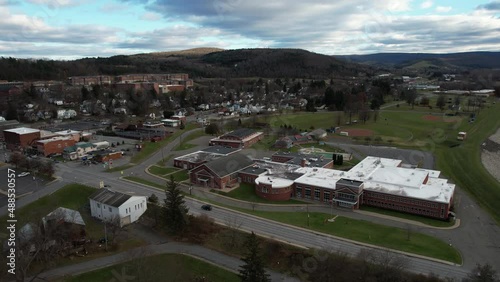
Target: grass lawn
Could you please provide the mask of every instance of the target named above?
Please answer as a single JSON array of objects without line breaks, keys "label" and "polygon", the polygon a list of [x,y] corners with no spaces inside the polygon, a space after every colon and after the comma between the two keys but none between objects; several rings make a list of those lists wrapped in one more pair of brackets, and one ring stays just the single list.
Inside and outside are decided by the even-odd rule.
[{"label": "grass lawn", "polygon": [[[483,166],[481,162],[481,145],[484,140],[496,131],[500,126],[500,120],[497,115],[500,110],[500,102],[481,111],[474,123],[463,122],[457,130],[468,132],[467,139],[459,146],[454,148],[450,148],[446,146],[436,146],[435,154],[437,161],[437,168],[442,171],[445,177],[451,178],[458,186],[465,190],[476,199],[477,202],[491,214],[498,223],[500,223],[500,211],[497,204],[500,203],[500,184]],[[461,199],[455,199],[456,202]]]},{"label": "grass lawn", "polygon": [[269,150],[273,150],[273,146],[275,143],[277,139],[277,136],[273,135],[265,135],[263,139],[256,143],[252,145],[252,149],[265,151]]},{"label": "grass lawn", "polygon": [[443,221],[416,215],[406,213],[390,210],[375,207],[365,206],[361,206],[360,210],[382,214],[395,217],[411,220],[423,223],[431,226],[442,227],[449,227],[454,225],[454,222]]},{"label": "grass lawn", "polygon": [[112,281],[116,279],[113,273],[124,274],[132,281],[227,281],[240,281],[239,277],[234,273],[198,259],[188,256],[180,254],[163,254],[138,259],[97,270],[61,280],[60,281],[74,282],[87,281]]},{"label": "grass lawn", "polygon": [[[186,170],[181,170],[172,174],[171,174],[174,178],[175,181],[179,182],[184,181],[189,179],[188,171]],[[169,179],[170,177],[170,175],[169,175],[165,177]]]},{"label": "grass lawn", "polygon": [[170,167],[162,167],[154,165],[149,168],[149,172],[158,176],[162,176],[161,177],[167,174],[175,172],[179,170],[178,168]]},{"label": "grass lawn", "polygon": [[214,190],[210,191],[229,197],[240,200],[251,202],[261,203],[274,204],[307,204],[304,202],[293,199],[286,201],[271,201],[258,197],[255,193],[254,186],[246,183],[241,183],[239,187],[229,192],[225,192]]},{"label": "grass lawn", "polygon": [[139,152],[131,158],[131,162],[136,164],[141,162],[143,161],[151,155],[158,151],[161,148],[166,145],[173,140],[174,140],[179,136],[185,132],[186,132],[197,127],[196,125],[192,124],[188,124],[184,130],[180,130],[176,132],[171,136],[165,139],[158,142],[144,142],[145,145],[140,152]]},{"label": "grass lawn", "polygon": [[182,139],[182,143],[174,148],[173,151],[185,150],[197,146],[197,145],[189,143],[189,141],[191,141],[200,137],[208,135],[203,131],[205,130],[199,130],[190,134],[186,137]]},{"label": "grass lawn", "polygon": [[[41,218],[59,207],[63,207],[80,211],[83,218],[86,223],[86,230],[91,236],[96,235],[101,233],[101,229],[100,225],[90,218],[90,210],[84,210],[84,206],[89,203],[88,197],[97,190],[91,187],[78,184],[69,184],[52,194],[41,198],[22,208],[15,211],[15,215],[18,220],[17,226],[21,227],[28,222],[34,222],[40,220]],[[4,233],[6,221],[6,217],[3,217],[0,224],[2,232],[0,236],[5,239],[6,234]]]},{"label": "grass lawn", "polygon": [[139,183],[157,188],[161,190],[165,190],[166,186],[166,184],[164,185],[158,184],[142,178],[134,176],[125,176],[124,179]]},{"label": "grass lawn", "polygon": [[325,220],[332,217],[328,214],[320,213],[309,213],[309,217],[307,212],[275,212],[253,211],[245,210],[246,213],[296,226],[321,232],[352,240],[371,244],[379,246],[402,251],[435,258],[456,263],[461,263],[462,259],[459,252],[454,248],[443,241],[431,236],[402,229],[375,224],[367,221],[357,220],[339,216],[333,223],[325,222]]}]

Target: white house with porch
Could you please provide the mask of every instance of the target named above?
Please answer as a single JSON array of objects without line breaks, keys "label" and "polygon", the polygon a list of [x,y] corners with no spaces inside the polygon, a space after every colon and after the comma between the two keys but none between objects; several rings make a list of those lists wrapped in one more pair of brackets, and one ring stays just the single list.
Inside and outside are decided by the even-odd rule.
[{"label": "white house with porch", "polygon": [[133,196],[102,188],[93,193],[89,198],[90,201],[91,215],[96,218],[105,221],[111,222],[119,219],[119,226],[122,227],[138,220],[142,214],[147,210],[147,196]]}]

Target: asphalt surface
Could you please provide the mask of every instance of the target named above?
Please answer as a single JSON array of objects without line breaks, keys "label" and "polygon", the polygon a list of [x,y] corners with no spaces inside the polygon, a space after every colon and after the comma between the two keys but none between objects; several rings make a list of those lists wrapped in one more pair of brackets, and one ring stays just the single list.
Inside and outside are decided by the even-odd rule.
[{"label": "asphalt surface", "polygon": [[[498,241],[500,234],[499,228],[487,213],[480,208],[465,194],[458,188],[456,194],[456,207],[458,216],[461,220],[460,227],[450,230],[443,230],[414,226],[413,230],[435,236],[452,244],[460,250],[464,260],[464,266],[456,266],[416,257],[389,252],[395,256],[403,256],[409,263],[408,270],[413,272],[426,274],[433,273],[443,277],[464,278],[477,263],[489,263],[496,269],[500,269],[500,261],[497,257],[500,253],[500,245]],[[192,214],[206,213],[220,223],[225,223],[229,218],[238,220],[242,222],[242,229],[255,232],[260,235],[303,246],[333,251],[340,251],[356,256],[363,249],[377,249],[368,246],[297,228],[255,217],[218,207],[209,212],[200,210],[201,203],[195,200],[185,199]],[[52,192],[69,183],[76,182],[97,187],[100,180],[112,185],[113,189],[133,194],[148,195],[155,193],[160,199],[164,199],[164,193],[156,189],[133,183],[120,179],[120,173],[98,173],[90,170],[76,169],[67,163],[58,165],[58,175],[60,179],[38,192],[28,195],[17,201],[18,209],[26,204]],[[234,206],[268,210],[281,210],[285,207],[244,204],[230,199],[222,199],[203,190],[194,189],[193,193]],[[144,169],[148,166],[157,162],[162,159],[162,153],[158,152],[145,162],[126,171],[126,175],[137,175],[159,183],[164,183],[164,181],[145,173]],[[334,213],[393,226],[407,225],[403,223],[335,209]],[[178,139],[165,146],[163,155],[168,155],[173,147],[178,145]],[[327,213],[331,210],[327,207],[310,207],[310,211],[317,209]],[[433,168],[433,161],[424,158],[424,167]],[[358,150],[374,150],[371,146],[366,146],[356,145]],[[286,207],[290,211],[298,211],[298,207]],[[374,148],[393,152],[393,148]],[[6,208],[1,208],[0,215],[6,214]],[[174,152],[181,155],[187,152]],[[196,147],[187,151],[196,151]],[[407,157],[412,156],[409,151]],[[202,141],[199,146],[204,146]]]}]

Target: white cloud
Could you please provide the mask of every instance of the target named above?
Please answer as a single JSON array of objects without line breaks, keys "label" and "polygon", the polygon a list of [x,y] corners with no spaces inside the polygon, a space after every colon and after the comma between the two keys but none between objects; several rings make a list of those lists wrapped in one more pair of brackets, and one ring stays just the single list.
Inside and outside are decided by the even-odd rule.
[{"label": "white cloud", "polygon": [[446,13],[452,10],[452,7],[450,6],[437,6],[435,10],[437,11],[435,12],[442,13]]},{"label": "white cloud", "polygon": [[140,16],[141,21],[142,20],[151,21],[157,21],[161,19],[163,17],[160,14],[151,12],[147,12]]},{"label": "white cloud", "polygon": [[62,7],[71,7],[78,6],[85,3],[80,0],[28,0],[26,1],[32,4],[46,6],[52,9],[56,9]]},{"label": "white cloud", "polygon": [[420,6],[423,9],[427,9],[432,7],[433,5],[433,1],[429,0],[422,2]]}]

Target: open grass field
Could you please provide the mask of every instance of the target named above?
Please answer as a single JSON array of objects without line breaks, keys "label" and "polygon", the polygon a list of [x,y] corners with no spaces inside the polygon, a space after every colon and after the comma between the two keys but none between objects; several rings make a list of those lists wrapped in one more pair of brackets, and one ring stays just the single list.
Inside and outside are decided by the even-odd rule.
[{"label": "open grass field", "polygon": [[467,138],[459,147],[451,148],[444,146],[436,146],[435,154],[437,161],[437,168],[441,170],[446,177],[450,178],[460,187],[465,190],[476,199],[477,202],[491,214],[498,223],[500,223],[500,211],[497,204],[500,203],[500,184],[482,165],[480,156],[481,152],[480,148],[485,139],[494,133],[500,125],[500,120],[499,116],[500,108],[500,102],[487,109],[482,110],[474,123],[462,123],[458,129],[468,133]]},{"label": "open grass field", "polygon": [[462,260],[461,256],[458,250],[443,241],[431,236],[415,232],[411,229],[403,229],[381,225],[362,220],[358,220],[337,216],[334,223],[325,221],[336,216],[322,213],[305,212],[305,208],[297,209],[297,212],[277,212],[255,211],[229,206],[205,199],[194,196],[186,196],[195,198],[234,210],[260,217],[292,225],[306,229],[313,230],[351,240],[370,244],[391,249],[417,254],[447,261],[460,264]]},{"label": "open grass field", "polygon": [[140,258],[127,262],[89,272],[72,277],[63,279],[58,281],[74,282],[99,281],[116,281],[115,273],[120,275],[127,274],[127,281],[200,281],[240,281],[239,277],[234,273],[198,259],[186,255],[178,254],[163,254],[148,257]]},{"label": "open grass field", "polygon": [[189,149],[196,146],[195,144],[188,143],[191,141],[200,137],[208,135],[203,131],[205,130],[199,130],[190,134],[182,139],[182,143],[175,147],[173,150],[174,151],[184,150]]},{"label": "open grass field", "polygon": [[288,201],[271,201],[258,197],[255,192],[253,185],[245,183],[241,183],[239,187],[234,189],[229,192],[225,192],[214,190],[211,191],[231,198],[232,198],[244,201],[259,203],[276,204],[305,204],[305,202],[300,201],[292,199]]},{"label": "open grass field", "polygon": [[397,228],[385,226],[361,220],[356,220],[340,216],[336,218],[334,222],[325,222],[325,220],[331,218],[331,215],[322,213],[308,213],[303,211],[294,213],[286,212],[276,212],[252,211],[246,210],[245,212],[261,217],[320,232],[356,241],[397,250],[421,255],[461,264],[462,260],[460,253],[456,249],[445,242],[433,237],[424,234]]},{"label": "open grass field", "polygon": [[167,173],[168,174],[178,171],[180,169],[173,167],[162,167],[154,165],[149,168],[149,172],[158,176],[164,177]]}]

